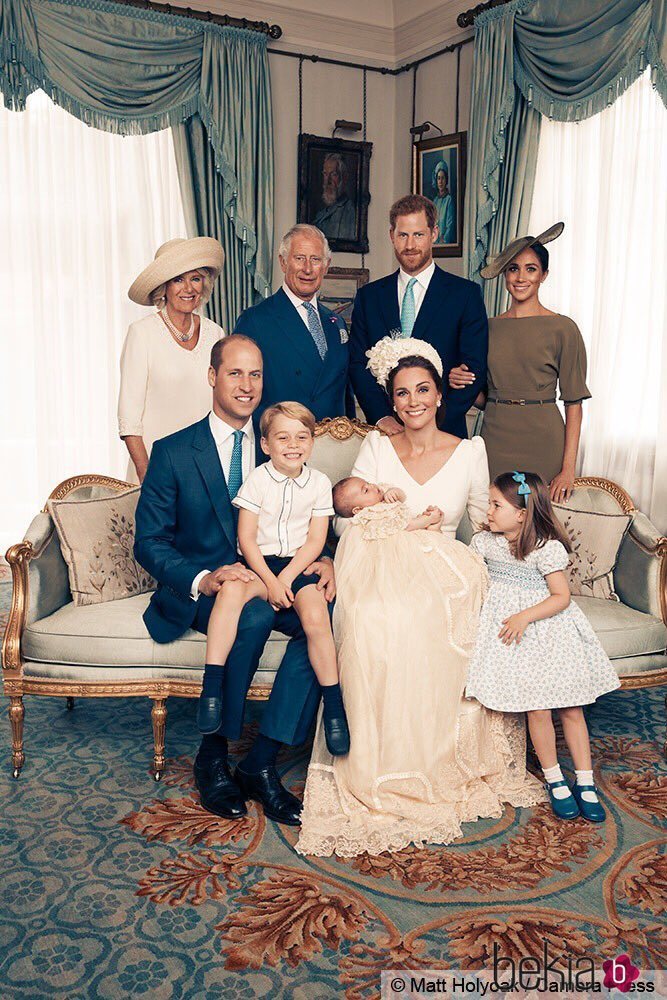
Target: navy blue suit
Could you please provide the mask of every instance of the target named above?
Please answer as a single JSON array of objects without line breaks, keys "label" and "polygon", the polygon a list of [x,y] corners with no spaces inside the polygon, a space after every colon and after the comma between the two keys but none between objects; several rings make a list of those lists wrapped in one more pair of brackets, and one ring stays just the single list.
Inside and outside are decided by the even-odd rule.
[{"label": "navy blue suit", "polygon": [[[438,352],[443,362],[444,374],[445,430],[462,438],[467,438],[465,415],[479,392],[486,384],[488,339],[488,322],[479,287],[475,283],[444,272],[437,265],[421,304],[411,336],[429,342]],[[351,357],[350,375],[354,392],[368,422],[375,424],[380,418],[393,414],[388,397],[367,368],[366,351],[392,331],[401,329],[398,299],[398,270],[392,274],[361,287],[357,293],[353,309],[350,338]],[[451,368],[464,363],[476,374],[476,380],[471,386],[453,391],[448,390],[448,374]]]},{"label": "navy blue suit", "polygon": [[324,418],[345,415],[354,416],[354,404],[348,376],[349,362],[349,348],[347,330],[344,320],[318,302],[318,309],[327,343],[327,354],[322,361],[310,332],[282,288],[270,297],[247,309],[238,318],[234,331],[251,337],[260,347],[264,360],[263,393],[260,405],[254,414],[257,422],[265,408],[276,403],[289,400],[298,401],[312,411],[318,421]]},{"label": "navy blue suit", "polygon": [[[159,582],[143,618],[153,640],[163,644],[179,638],[190,626],[205,631],[213,599],[201,594],[197,602],[189,596],[193,580],[204,569],[211,571],[238,561],[235,517],[208,417],[154,443],[136,512],[135,557]],[[305,741],[319,701],[320,687],[308,660],[306,639],[294,609],[275,612],[267,602],[255,598],[243,610],[236,641],[227,663],[224,680],[222,733],[232,739],[241,736],[245,699],[266,642],[273,628],[292,636],[275,679],[271,695],[264,712],[260,732],[284,743],[295,744]]]}]

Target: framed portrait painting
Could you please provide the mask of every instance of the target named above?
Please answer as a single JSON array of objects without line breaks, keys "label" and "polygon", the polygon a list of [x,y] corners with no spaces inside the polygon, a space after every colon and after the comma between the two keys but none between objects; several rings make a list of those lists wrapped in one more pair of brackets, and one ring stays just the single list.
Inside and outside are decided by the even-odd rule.
[{"label": "framed portrait painting", "polygon": [[365,268],[354,268],[330,267],[323,280],[318,296],[318,300],[329,309],[343,318],[348,328],[350,327],[354,299],[358,289],[369,282],[369,270]]},{"label": "framed portrait painting", "polygon": [[413,193],[422,194],[433,201],[437,210],[438,240],[433,246],[434,256],[451,257],[463,256],[463,213],[466,167],[466,132],[458,132],[444,136],[438,136],[422,140],[413,144],[413,160],[412,183]]},{"label": "framed portrait painting", "polygon": [[372,143],[360,142],[301,134],[299,140],[297,222],[314,224],[323,231],[333,251],[365,253],[369,250],[367,231],[368,205],[370,200],[369,187],[369,171]]}]

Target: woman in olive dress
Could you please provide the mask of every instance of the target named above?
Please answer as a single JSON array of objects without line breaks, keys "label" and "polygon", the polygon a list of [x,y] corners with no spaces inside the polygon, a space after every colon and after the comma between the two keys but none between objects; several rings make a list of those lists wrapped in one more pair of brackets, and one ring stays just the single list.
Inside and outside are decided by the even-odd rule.
[{"label": "woman in olive dress", "polygon": [[[539,290],[548,273],[549,254],[544,244],[558,237],[565,226],[558,223],[538,237],[524,236],[513,241],[495,258],[490,259],[480,275],[488,280],[503,274],[512,303],[507,311],[489,321],[488,389],[477,397],[476,404],[485,410],[481,434],[487,447],[491,479],[504,472],[516,469],[538,473],[549,485],[552,501],[568,500],[573,489],[582,418],[582,401],[591,395],[586,384],[586,351],[580,332],[574,321],[543,306],[539,299]],[[449,384],[454,391],[472,382],[475,374],[462,365],[450,371]],[[565,407],[565,422],[556,403],[557,387]]]}]

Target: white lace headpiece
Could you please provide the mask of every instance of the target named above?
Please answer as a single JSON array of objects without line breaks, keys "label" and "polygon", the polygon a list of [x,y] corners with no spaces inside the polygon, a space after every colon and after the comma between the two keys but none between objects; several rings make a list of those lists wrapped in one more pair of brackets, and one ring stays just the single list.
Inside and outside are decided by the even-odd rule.
[{"label": "white lace headpiece", "polygon": [[382,339],[367,352],[368,361],[367,366],[380,385],[386,388],[388,377],[390,373],[403,357],[414,356],[422,357],[430,362],[442,378],[443,372],[443,366],[442,361],[438,353],[432,345],[420,339],[412,338],[396,338],[388,335]]}]

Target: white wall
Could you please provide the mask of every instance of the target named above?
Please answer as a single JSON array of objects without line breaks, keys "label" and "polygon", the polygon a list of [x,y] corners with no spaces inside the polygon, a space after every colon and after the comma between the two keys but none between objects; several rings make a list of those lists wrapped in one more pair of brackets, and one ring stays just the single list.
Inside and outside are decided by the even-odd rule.
[{"label": "white wall", "polygon": [[[470,35],[457,29],[455,17],[466,5],[465,0],[338,0],[336,7],[323,10],[320,0],[274,0],[268,3],[243,0],[188,0],[190,6],[280,24],[285,34],[269,47],[392,67]],[[368,140],[374,144],[370,168],[370,201],[368,219],[369,252],[365,260],[372,280],[392,270],[395,261],[388,235],[388,209],[395,199],[411,190],[412,71],[397,76],[368,72],[367,79]],[[270,53],[275,157],[274,241],[276,249],[282,235],[296,221],[298,142],[298,60]],[[330,137],[336,118],[362,121],[362,70],[305,61],[303,65],[303,132]],[[453,53],[435,58],[419,67],[417,78],[416,122],[431,119],[447,133],[455,131],[456,57]],[[468,44],[461,51],[459,130],[466,130],[469,116],[472,45]],[[334,254],[334,266],[361,267],[361,254]],[[462,258],[445,258],[439,264],[455,273],[462,274]],[[274,269],[274,288],[282,282],[282,275],[277,260]],[[361,133],[343,133],[340,137],[361,140]]]}]

